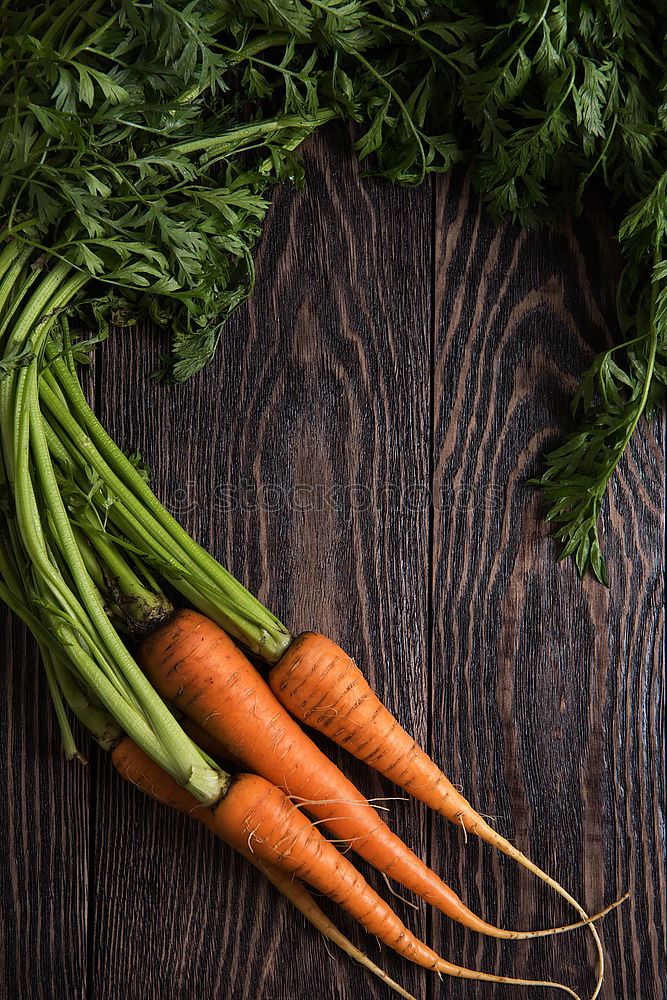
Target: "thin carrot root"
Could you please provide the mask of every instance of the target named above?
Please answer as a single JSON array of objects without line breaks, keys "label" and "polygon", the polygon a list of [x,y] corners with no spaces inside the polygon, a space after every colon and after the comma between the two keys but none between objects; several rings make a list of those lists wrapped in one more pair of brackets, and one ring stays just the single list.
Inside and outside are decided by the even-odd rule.
[{"label": "thin carrot root", "polygon": [[[497,928],[491,925],[490,935],[509,940],[522,940],[557,935],[586,927],[600,920],[629,897],[629,892],[599,912],[582,920],[566,925],[537,930],[522,931]],[[297,811],[315,805],[330,805],[351,804],[356,800],[327,799],[309,800],[299,796],[285,794],[285,798],[292,804],[292,810]],[[206,751],[217,757],[224,759],[226,751],[210,735],[206,734]],[[412,908],[419,909],[415,904],[394,890],[389,879],[385,873],[381,873],[390,893]],[[311,820],[310,824],[313,828],[351,817],[340,816],[330,816],[323,820]],[[328,837],[329,843],[354,847],[354,840],[359,838],[345,839],[337,839]],[[205,733],[196,723],[184,720],[191,723],[186,729],[191,737],[195,738],[200,730]],[[404,797],[391,797],[401,801]]]},{"label": "thin carrot root", "polygon": [[[123,777],[142,791],[157,800],[202,822],[211,832],[216,833],[214,813],[200,804],[190,794],[162,769],[129,738],[125,738],[112,753],[113,764]],[[326,915],[317,904],[302,882],[272,865],[260,861],[248,850],[237,848],[237,852],[261,872],[303,915],[314,927],[341,950],[381,980],[391,989],[405,1000],[417,1000],[407,991],[347,938]]]},{"label": "thin carrot root", "polygon": [[512,858],[543,881],[566,900],[581,917],[581,921],[566,927],[527,932],[511,932],[495,935],[514,939],[544,936],[549,933],[560,933],[586,924],[593,936],[597,953],[598,973],[592,1000],[599,995],[604,972],[604,956],[599,935],[586,911],[564,888],[493,829],[467,801],[437,766],[400,725],[372,690],[354,661],[332,641],[316,633],[305,633],[296,638],[269,674],[269,683],[276,697],[291,714],[325,735],[392,781],[469,833],[477,835]]},{"label": "thin carrot root", "polygon": [[274,866],[265,864],[259,861],[249,851],[240,851],[247,861],[263,873],[268,880],[298,909],[311,924],[342,951],[375,975],[397,994],[408,1000],[417,999],[401,986],[350,941],[323,912],[300,881],[293,876],[287,875]]},{"label": "thin carrot root", "polygon": [[[322,912],[296,875],[300,875],[314,887],[337,902],[371,933],[417,964],[455,977],[513,985],[551,987],[565,992],[576,1000],[581,1000],[569,987],[555,982],[517,979],[478,972],[447,962],[416,938],[354,868],[310,823],[277,788],[256,775],[241,775],[234,779],[221,803],[213,811],[201,805],[129,738],[125,737],[112,753],[113,763],[121,776],[155,799],[195,818],[258,867],[301,911],[314,926],[403,997],[414,999],[346,938]],[[276,850],[273,844],[291,842],[289,851]]]},{"label": "thin carrot root", "polygon": [[473,972],[469,975],[469,971],[456,966],[452,966],[446,961],[437,967],[437,971],[455,977],[503,984],[507,985],[552,988],[566,993],[576,1000],[581,1000],[580,996],[574,990],[567,986],[553,981],[526,980]]},{"label": "thin carrot root", "polygon": [[382,877],[386,885],[389,892],[396,898],[397,898],[406,905],[411,907],[416,910],[419,909],[417,905],[400,894],[393,888],[390,881],[386,875],[382,872]]},{"label": "thin carrot root", "polygon": [[236,770],[243,770],[242,762],[237,759],[218,742],[213,739],[205,729],[193,720],[174,709],[180,725],[194,743],[212,757],[216,758]]},{"label": "thin carrot root", "polygon": [[[479,836],[513,859],[545,883],[569,903],[579,914],[593,936],[597,957],[597,974],[595,986],[589,1000],[596,1000],[603,985],[605,967],[604,952],[601,938],[590,917],[579,903],[564,887],[536,865],[512,844],[487,825],[486,829],[493,834],[493,838],[485,835],[486,831],[480,832]],[[622,897],[601,913],[602,916],[628,898],[629,892]]]}]

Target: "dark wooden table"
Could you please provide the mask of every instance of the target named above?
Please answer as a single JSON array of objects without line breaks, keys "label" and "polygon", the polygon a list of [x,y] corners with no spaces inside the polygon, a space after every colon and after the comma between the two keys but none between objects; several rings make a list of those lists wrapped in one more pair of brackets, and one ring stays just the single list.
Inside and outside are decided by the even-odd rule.
[{"label": "dark wooden table", "polygon": [[[162,343],[121,331],[98,351],[94,383],[98,412],[119,443],[140,449],[153,471],[155,489],[188,528],[295,631],[310,627],[327,632],[354,655],[394,712],[497,827],[565,883],[593,912],[631,887],[633,899],[603,922],[609,970],[604,1000],[656,1000],[664,995],[661,694],[662,580],[664,528],[664,428],[642,424],[613,484],[602,522],[612,589],[577,579],[570,563],[557,568],[536,492],[523,483],[539,469],[539,456],[568,424],[568,399],[590,356],[614,335],[613,281],[619,265],[603,205],[593,201],[585,219],[545,234],[492,225],[461,172],[407,190],[360,178],[344,131],[335,128],[306,147],[308,189],[278,188],[257,260],[258,286],[249,304],[233,318],[214,364],[183,387],[162,387],[150,380]],[[172,815],[124,785],[93,747],[88,767],[64,763],[34,644],[21,626],[5,614],[2,700],[0,704],[2,925],[0,939],[0,996],[13,1000],[342,1000],[389,997],[389,991],[344,956],[329,953],[323,941],[256,873],[184,817]],[[389,802],[394,828],[485,917],[507,926],[544,926],[570,920],[568,908],[517,867],[411,802]],[[590,992],[591,955],[584,932],[531,944],[479,939],[420,906],[416,910],[395,901],[406,922],[449,958],[486,970],[559,979]],[[364,946],[421,999],[546,997],[556,993],[437,979],[399,961],[367,939]],[[328,749],[369,795],[393,795],[396,790],[344,754]],[[340,919],[356,942],[364,938]]]}]

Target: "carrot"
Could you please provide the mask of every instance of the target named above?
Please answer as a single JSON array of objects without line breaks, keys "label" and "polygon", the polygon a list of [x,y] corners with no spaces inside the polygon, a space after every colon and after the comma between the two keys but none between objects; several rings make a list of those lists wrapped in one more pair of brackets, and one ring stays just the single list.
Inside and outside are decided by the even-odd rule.
[{"label": "carrot", "polygon": [[179,723],[182,728],[198,747],[212,757],[222,761],[237,771],[245,769],[243,763],[218,741],[205,729],[194,720],[180,713],[177,713]]},{"label": "carrot", "polygon": [[[454,786],[440,769],[401,726],[372,690],[354,661],[330,639],[317,633],[307,632],[297,637],[269,673],[269,686],[283,706],[297,718],[325,735],[427,805],[467,831],[478,836],[518,862],[546,883],[572,905],[584,920],[589,919],[582,907],[564,888],[491,827]],[[594,997],[598,994],[602,980],[604,961],[600,939],[593,925],[589,925],[595,941],[599,959],[599,975]]]},{"label": "carrot", "polygon": [[128,736],[123,736],[111,752],[111,760],[116,770],[124,779],[150,797],[175,810],[186,814],[197,820],[207,827],[211,832],[215,832],[214,816],[211,810],[196,800],[185,787],[181,785]]},{"label": "carrot", "polygon": [[255,861],[278,869],[283,876],[295,876],[327,895],[357,920],[364,928],[404,957],[427,969],[461,978],[516,985],[554,987],[578,999],[570,988],[554,982],[517,979],[483,973],[461,967],[446,961],[412,934],[388,905],[365,881],[361,875],[278,788],[255,774],[241,774],[231,779],[219,803],[211,811],[199,805],[127,737],[111,754],[114,765],[124,778],[140,787],[151,796],[200,820],[213,832],[242,854],[250,853]]},{"label": "carrot", "polygon": [[[112,760],[120,775],[143,792],[160,802],[192,817],[205,825],[212,833],[216,834],[214,813],[202,805],[158,765],[129,738],[125,738],[112,752]],[[246,848],[237,848],[237,852],[262,873],[303,915],[315,928],[340,949],[379,978],[390,988],[407,1000],[416,1000],[413,996],[391,978],[362,951],[351,942],[322,911],[301,881],[270,864],[261,862]],[[219,748],[213,745],[207,752],[217,752]]]},{"label": "carrot", "polygon": [[221,628],[197,612],[183,609],[141,643],[137,658],[160,694],[197,723],[234,758],[281,789],[376,868],[468,928],[497,938],[512,939],[535,937],[580,927],[581,923],[538,931],[517,931],[494,927],[473,913],[452,890],[395,835],[359,791],[313,743],[279,703],[257,671]]}]

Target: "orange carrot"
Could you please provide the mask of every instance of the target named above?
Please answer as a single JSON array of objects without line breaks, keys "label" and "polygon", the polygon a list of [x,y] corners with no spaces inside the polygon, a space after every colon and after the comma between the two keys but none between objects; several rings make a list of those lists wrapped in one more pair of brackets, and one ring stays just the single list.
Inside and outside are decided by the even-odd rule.
[{"label": "orange carrot", "polygon": [[[269,674],[269,684],[281,704],[300,720],[316,729],[439,813],[471,833],[475,834],[517,861],[537,876],[568,901],[584,920],[587,915],[578,902],[559,884],[490,826],[451,783],[447,777],[401,726],[372,690],[354,661],[330,639],[317,633],[307,632],[296,638]],[[600,965],[598,983],[593,997],[597,996],[602,981],[603,955],[597,931],[589,924],[595,939]]]},{"label": "orange carrot", "polygon": [[498,928],[477,917],[446,884],[420,860],[386,824],[359,791],[315,745],[279,703],[257,671],[220,627],[195,611],[182,610],[140,644],[138,659],[159,693],[197,723],[247,769],[264,777],[325,825],[339,839],[352,845],[353,849],[376,868],[468,928],[497,938],[514,939],[541,936],[582,925],[538,931],[517,931]]},{"label": "orange carrot", "polygon": [[273,692],[284,707],[301,721],[314,728],[421,801],[467,831],[480,837],[523,864],[554,888],[562,889],[492,828],[453,785],[441,770],[401,726],[372,690],[354,661],[340,647],[324,636],[309,631],[297,637],[269,674],[269,683]]},{"label": "orange carrot", "polygon": [[238,771],[245,769],[243,763],[218,741],[213,738],[209,732],[188,716],[177,713],[179,724],[196,745],[212,757],[218,759]]},{"label": "orange carrot", "polygon": [[[123,777],[142,791],[162,803],[188,815],[202,823],[216,835],[214,812],[198,803],[186,789],[182,787],[129,738],[125,738],[113,751],[112,758],[115,767]],[[237,848],[238,853],[260,871],[303,915],[315,928],[340,949],[379,978],[390,988],[407,1000],[416,1000],[413,996],[391,978],[345,936],[320,908],[302,882],[273,865],[261,862],[246,848]],[[207,752],[218,754],[219,748],[214,744]]]},{"label": "orange carrot", "polygon": [[112,760],[121,774],[152,796],[203,821],[216,834],[238,851],[251,853],[257,862],[278,868],[283,874],[296,876],[329,897],[356,919],[364,928],[406,958],[425,968],[461,978],[517,985],[555,987],[578,999],[570,988],[554,982],[517,979],[477,972],[453,964],[443,959],[408,930],[389,906],[365,881],[361,875],[278,788],[257,775],[243,774],[231,778],[220,802],[210,811],[212,820],[198,812],[206,807],[189,804],[190,796],[159,768],[128,738],[113,751]]},{"label": "orange carrot", "polygon": [[350,941],[326,915],[317,904],[302,882],[292,875],[288,875],[275,866],[259,862],[250,851],[237,848],[237,852],[262,873],[302,914],[324,936],[348,955],[379,978],[392,990],[407,1000],[417,1000],[414,996],[408,992],[395,981],[380,967]]},{"label": "orange carrot", "polygon": [[200,803],[128,736],[124,736],[111,752],[111,761],[121,777],[150,797],[175,810],[186,814],[197,820],[207,827],[211,832],[215,832],[214,814],[210,809]]}]

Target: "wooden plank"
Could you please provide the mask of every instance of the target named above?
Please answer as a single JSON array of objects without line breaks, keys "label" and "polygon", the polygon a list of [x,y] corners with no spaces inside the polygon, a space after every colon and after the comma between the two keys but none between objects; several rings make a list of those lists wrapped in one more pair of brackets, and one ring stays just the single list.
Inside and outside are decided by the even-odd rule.
[{"label": "wooden plank", "polygon": [[[613,280],[618,268],[609,221],[599,209],[573,228],[569,223],[552,233],[522,233],[512,226],[494,227],[459,173],[438,182],[436,216],[434,479],[434,596],[433,753],[480,811],[494,815],[498,829],[567,885],[592,912],[632,887],[633,901],[603,922],[610,970],[602,995],[608,1000],[641,996],[645,1000],[663,996],[661,913],[664,897],[664,856],[659,840],[660,654],[662,601],[661,570],[664,547],[664,437],[660,425],[642,425],[615,481],[602,526],[612,588],[577,579],[570,564],[557,567],[536,492],[523,483],[539,471],[539,456],[567,425],[569,397],[592,352],[607,342],[613,322]],[[486,918],[509,927],[547,926],[572,919],[568,907],[505,859],[436,820],[432,822],[433,863],[459,887],[466,901]],[[530,944],[481,941],[436,921],[434,939],[459,960],[488,971],[557,978],[586,992],[592,984],[585,933]],[[489,987],[456,983],[438,996],[489,997]],[[500,998],[517,996],[508,986],[490,993]]]},{"label": "wooden plank", "polygon": [[[429,187],[407,192],[380,182],[360,181],[345,132],[335,128],[304,151],[309,185],[303,193],[280,187],[257,261],[258,286],[249,306],[229,324],[220,356],[207,371],[183,387],[159,388],[146,379],[158,359],[132,336],[118,336],[104,346],[103,419],[123,446],[139,447],[153,469],[157,493],[175,509],[185,526],[295,630],[311,627],[326,631],[360,659],[389,703],[420,738],[427,738],[427,650],[428,512],[402,509],[399,497],[428,478],[431,193]],[[259,876],[200,831],[127,789],[100,763],[96,835],[94,1000],[220,997],[230,1000],[349,1000],[349,996],[386,997],[389,991],[344,957],[328,956],[323,943]],[[366,940],[343,916],[340,924],[422,999],[427,977]],[[396,828],[425,857],[427,847],[423,809],[403,802],[389,805]],[[335,749],[333,754],[369,795],[396,793]],[[425,915],[400,904],[405,921],[423,934]]]},{"label": "wooden plank", "polygon": [[[571,567],[556,568],[536,495],[521,483],[538,469],[537,455],[567,422],[567,399],[593,345],[603,344],[612,321],[610,231],[601,214],[547,236],[491,226],[458,175],[437,183],[434,393],[430,396],[429,193],[359,180],[340,132],[308,147],[309,190],[300,194],[281,187],[258,261],[259,286],[249,308],[229,325],[220,363],[185,387],[164,389],[148,381],[159,352],[120,332],[103,350],[102,417],[126,446],[141,446],[155,471],[157,488],[190,529],[293,627],[326,630],[358,658],[393,709],[482,809],[497,816],[498,826],[595,908],[633,884],[634,902],[604,924],[611,970],[603,997],[661,997],[664,894],[659,804],[661,551],[664,540],[664,429],[642,427],[612,492],[604,530],[613,590],[575,580]],[[390,995],[343,958],[330,961],[316,935],[246,866],[189,823],[125,788],[100,754],[87,773],[62,763],[34,648],[14,623],[6,631],[6,695],[0,714],[0,743],[5,760],[0,831],[3,908],[0,947],[0,994],[19,997],[223,997],[227,1000],[342,1000]],[[408,804],[392,806],[396,827],[460,892],[486,917],[511,926],[544,925],[569,918],[568,910],[512,865]],[[501,946],[467,936],[421,910],[404,918],[446,954],[469,965],[589,983],[585,937]],[[389,958],[369,944],[419,997],[515,997],[514,990],[432,979]],[[340,753],[338,758],[369,795],[393,791]],[[88,851],[95,876],[89,902],[91,983],[86,989],[85,935]],[[419,492],[433,480],[433,589],[429,603],[429,515]],[[427,671],[430,607],[433,619],[433,673]],[[89,781],[93,840],[86,828]]]},{"label": "wooden plank", "polygon": [[86,1000],[86,950],[89,775],[79,762],[66,763],[36,645],[23,627],[3,605],[0,609],[0,625],[3,671],[3,694],[0,705],[0,996],[18,1000],[51,1000],[58,997]]},{"label": "wooden plank", "polygon": [[[0,706],[0,881],[0,996],[20,1000],[52,1000],[53,996],[83,1000],[87,997],[88,933],[88,873],[91,856],[89,810],[94,783],[94,764],[84,767],[79,761],[65,761],[59,731],[37,645],[19,620],[0,603],[4,697]],[[78,748],[86,755],[89,750],[88,738],[75,729]],[[92,394],[91,380],[84,374],[83,385]]]}]

